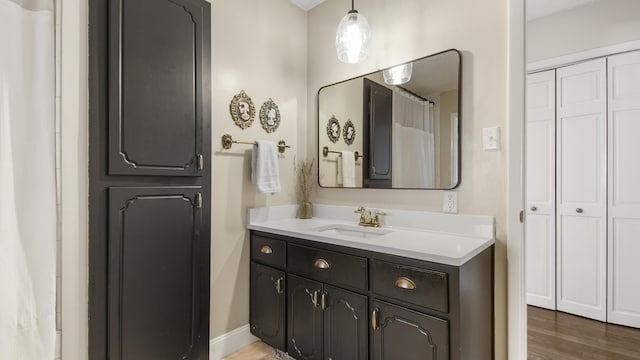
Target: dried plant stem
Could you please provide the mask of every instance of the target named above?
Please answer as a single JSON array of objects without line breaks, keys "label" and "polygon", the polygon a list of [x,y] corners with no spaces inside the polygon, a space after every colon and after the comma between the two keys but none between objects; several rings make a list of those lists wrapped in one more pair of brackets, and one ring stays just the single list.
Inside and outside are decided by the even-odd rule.
[{"label": "dried plant stem", "polygon": [[[310,206],[311,202],[311,195],[315,189],[314,172],[314,160],[312,159],[310,163],[302,161],[296,163],[294,159],[294,168],[296,173],[297,179],[296,193],[298,204],[300,205],[300,209]],[[306,218],[303,214],[299,213],[299,217]]]}]

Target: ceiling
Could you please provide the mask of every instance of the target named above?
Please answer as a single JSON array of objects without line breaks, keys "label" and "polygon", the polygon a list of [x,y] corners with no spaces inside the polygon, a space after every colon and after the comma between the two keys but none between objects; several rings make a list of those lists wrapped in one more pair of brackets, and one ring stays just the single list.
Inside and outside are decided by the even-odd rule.
[{"label": "ceiling", "polygon": [[547,16],[564,11],[569,10],[602,0],[526,0],[527,8],[527,21],[533,20]]},{"label": "ceiling", "polygon": [[[602,0],[526,0],[527,6],[527,21],[533,20],[547,16],[564,11],[569,10]],[[292,3],[304,10],[308,11],[326,0],[288,0]]]},{"label": "ceiling", "polygon": [[288,0],[292,3],[296,5],[306,11],[307,11],[325,1],[326,0]]}]

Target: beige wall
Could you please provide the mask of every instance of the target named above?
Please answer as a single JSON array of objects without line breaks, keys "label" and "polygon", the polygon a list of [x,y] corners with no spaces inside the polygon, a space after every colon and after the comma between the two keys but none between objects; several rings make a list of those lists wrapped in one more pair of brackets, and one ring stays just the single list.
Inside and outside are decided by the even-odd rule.
[{"label": "beige wall", "polygon": [[[330,153],[325,159],[322,155],[321,149],[326,146],[332,151],[349,151],[363,153],[363,98],[362,94],[364,81],[360,78],[331,86],[324,89],[320,92],[318,114],[322,130],[319,135],[319,146],[321,157],[319,164],[319,183],[323,186],[331,187],[342,186],[337,184],[337,159],[339,155]],[[326,125],[333,115],[340,123],[341,129],[340,138],[333,144],[326,133]],[[342,131],[347,120],[351,120],[354,125],[356,135],[352,145],[347,145],[343,138]],[[360,158],[356,163],[355,181],[356,187],[362,187],[362,159]]]},{"label": "beige wall", "polygon": [[[249,320],[249,246],[246,218],[246,208],[295,203],[293,162],[297,152],[301,151],[297,159],[304,159],[304,141],[298,141],[300,131],[305,131],[304,123],[307,113],[306,54],[307,28],[306,13],[285,0],[245,0],[223,1],[212,2],[212,125],[213,147],[212,206],[211,311],[210,337],[212,338],[247,324]],[[235,140],[248,141],[263,139],[275,141],[282,139],[292,146],[279,160],[282,192],[274,195],[258,195],[250,180],[250,145],[235,145],[229,150],[222,150],[220,139],[224,133],[231,134]],[[257,114],[264,101],[271,97],[278,105],[283,120],[275,133],[267,134],[262,128],[257,115],[252,126],[244,131],[234,124],[229,113],[229,104],[233,96],[243,90],[253,99]]]},{"label": "beige wall", "polygon": [[592,49],[636,40],[640,40],[640,0],[608,0],[593,3],[588,5],[535,20],[527,23],[527,38],[526,45],[528,62],[532,62],[566,55]]},{"label": "beige wall", "polygon": [[[335,30],[338,22],[349,8],[344,1],[329,0],[310,11],[308,19],[308,74],[309,130],[306,139],[309,154],[314,154],[316,145],[315,118],[315,95],[321,86],[446,49],[457,48],[463,52],[462,87],[462,181],[458,190],[460,213],[493,215],[496,219],[497,231],[496,256],[496,359],[506,359],[506,193],[506,147],[497,152],[483,152],[481,141],[482,128],[490,126],[506,127],[507,42],[507,2],[466,0],[451,1],[419,0],[379,0],[356,3],[358,10],[368,18],[372,30],[373,44],[369,60],[357,65],[342,64],[337,60],[334,47]],[[341,189],[319,189],[314,202],[321,203],[442,211],[442,191],[413,190]]]}]

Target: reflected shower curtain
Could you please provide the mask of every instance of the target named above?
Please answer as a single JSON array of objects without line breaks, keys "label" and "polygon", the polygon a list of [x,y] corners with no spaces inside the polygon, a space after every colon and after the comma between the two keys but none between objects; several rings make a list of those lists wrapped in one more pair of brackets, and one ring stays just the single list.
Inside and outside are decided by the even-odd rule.
[{"label": "reflected shower curtain", "polygon": [[55,99],[54,60],[54,29],[53,0],[0,0],[0,359],[23,360],[53,360],[55,353],[55,289],[56,265],[55,142],[54,105]]},{"label": "reflected shower curtain", "polygon": [[432,103],[419,99],[396,88],[393,95],[393,133],[392,144],[393,148],[392,163],[392,186],[403,188],[416,188],[435,187],[435,163],[434,124],[434,112]]}]

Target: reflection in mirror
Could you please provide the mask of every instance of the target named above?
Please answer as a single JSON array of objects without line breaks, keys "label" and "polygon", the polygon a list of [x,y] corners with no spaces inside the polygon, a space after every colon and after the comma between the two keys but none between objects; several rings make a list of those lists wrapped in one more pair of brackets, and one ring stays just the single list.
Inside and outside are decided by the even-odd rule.
[{"label": "reflection in mirror", "polygon": [[[405,188],[422,189],[454,188],[459,184],[460,79],[461,59],[458,50],[450,50],[367,75],[323,87],[318,92],[318,125],[319,185],[325,187]],[[351,122],[355,135],[349,145],[340,137],[336,143],[327,136],[326,128],[332,118],[343,124]],[[360,154],[356,161],[355,152]],[[325,147],[330,151],[323,151]]]}]

